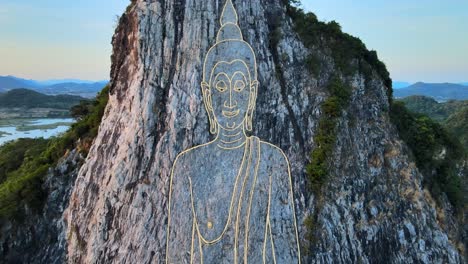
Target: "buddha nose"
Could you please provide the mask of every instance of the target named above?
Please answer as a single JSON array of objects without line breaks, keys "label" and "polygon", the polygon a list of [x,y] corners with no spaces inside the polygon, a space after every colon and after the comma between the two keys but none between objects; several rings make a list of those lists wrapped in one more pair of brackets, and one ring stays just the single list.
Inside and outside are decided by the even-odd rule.
[{"label": "buddha nose", "polygon": [[225,101],[224,103],[224,107],[230,109],[236,108],[237,106],[237,102],[235,100],[231,100],[231,98],[229,101]]},{"label": "buddha nose", "polygon": [[237,104],[236,100],[232,98],[233,96],[232,97],[232,92],[230,92],[229,96],[229,100],[226,100],[224,103],[224,107],[230,109],[236,108],[237,106]]}]

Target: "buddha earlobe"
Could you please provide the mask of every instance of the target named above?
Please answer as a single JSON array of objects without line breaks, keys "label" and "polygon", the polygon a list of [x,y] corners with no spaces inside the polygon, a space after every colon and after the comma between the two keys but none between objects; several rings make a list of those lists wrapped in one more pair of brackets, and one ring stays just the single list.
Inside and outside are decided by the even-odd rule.
[{"label": "buddha earlobe", "polygon": [[250,109],[249,112],[247,114],[245,121],[245,128],[248,132],[252,132],[253,130],[253,113],[254,112],[250,113]]},{"label": "buddha earlobe", "polygon": [[202,88],[208,90],[210,89],[208,88],[210,88],[208,83],[204,81],[202,81],[201,84]]},{"label": "buddha earlobe", "polygon": [[251,81],[250,88],[256,92],[258,87],[259,83],[256,79],[255,81]]},{"label": "buddha earlobe", "polygon": [[245,129],[250,132],[254,131],[253,130],[253,113],[255,109],[256,99],[257,95],[258,81],[252,81],[250,87],[250,92],[249,103],[245,121]]},{"label": "buddha earlobe", "polygon": [[252,81],[250,87],[249,107],[249,110],[254,110],[257,96],[258,81],[254,80],[256,81]]},{"label": "buddha earlobe", "polygon": [[209,118],[210,128],[210,133],[214,135],[218,134],[217,133],[217,127],[218,129],[216,121],[212,118],[211,118],[210,114],[208,114]]},{"label": "buddha earlobe", "polygon": [[209,84],[203,81],[201,84],[202,88],[202,91],[203,99],[207,113],[208,119],[209,119],[210,131],[211,134],[216,134],[217,132],[217,124],[214,117],[212,105],[210,88]]},{"label": "buddha earlobe", "polygon": [[202,94],[206,108],[208,109],[206,110],[212,110],[213,108],[212,109],[211,95],[210,88],[209,84],[204,81],[201,84],[202,90]]}]

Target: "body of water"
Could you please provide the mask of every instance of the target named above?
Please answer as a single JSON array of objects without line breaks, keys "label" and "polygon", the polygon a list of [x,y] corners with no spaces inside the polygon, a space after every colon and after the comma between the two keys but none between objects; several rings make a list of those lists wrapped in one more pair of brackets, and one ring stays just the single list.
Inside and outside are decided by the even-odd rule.
[{"label": "body of water", "polygon": [[[60,134],[65,132],[69,129],[70,125],[64,125],[67,123],[71,124],[75,122],[75,120],[71,118],[57,119],[47,118],[42,119],[32,119],[24,120],[20,119],[16,120],[11,120],[11,124],[5,125],[0,125],[0,145],[2,145],[6,142],[20,138],[49,138]],[[36,129],[35,130],[35,126],[43,126]],[[44,126],[51,126],[45,129]],[[54,124],[59,124],[55,127]],[[25,126],[27,129],[25,130]]]}]

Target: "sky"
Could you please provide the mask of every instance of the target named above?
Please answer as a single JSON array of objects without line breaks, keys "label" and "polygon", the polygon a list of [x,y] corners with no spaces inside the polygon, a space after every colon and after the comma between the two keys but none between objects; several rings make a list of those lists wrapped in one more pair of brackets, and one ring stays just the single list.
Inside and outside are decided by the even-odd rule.
[{"label": "sky", "polygon": [[[343,31],[360,38],[369,49],[377,50],[379,56],[386,64],[394,81],[421,82],[468,82],[468,0],[359,0],[302,0],[302,8],[313,12],[323,21],[334,20],[341,24]],[[118,15],[122,14],[130,0],[86,0],[74,1],[52,0],[24,0],[20,1],[0,0],[0,75],[12,75],[37,80],[73,78],[91,80],[104,80],[109,78],[111,47],[111,38],[116,25]]]},{"label": "sky", "polygon": [[429,82],[468,82],[468,0],[345,0],[302,0],[303,6],[307,10],[314,12],[322,22],[336,20],[342,27],[343,31],[359,38],[365,43],[368,48],[377,51],[380,59],[384,61],[391,74],[392,80],[412,82],[422,81]]},{"label": "sky", "polygon": [[92,80],[109,80],[110,64],[110,57],[112,50],[111,41],[114,30],[117,24],[117,16],[122,14],[130,0],[81,0],[75,1],[53,0],[23,0],[19,1],[7,0],[0,0],[0,75],[12,75],[24,78],[40,80],[53,79],[66,79],[70,78]]}]

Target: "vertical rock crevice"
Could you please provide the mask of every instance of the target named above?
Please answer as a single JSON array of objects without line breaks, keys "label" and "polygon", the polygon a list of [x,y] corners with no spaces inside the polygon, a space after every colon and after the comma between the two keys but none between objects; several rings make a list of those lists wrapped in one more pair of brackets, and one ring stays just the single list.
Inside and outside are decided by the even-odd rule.
[{"label": "vertical rock crevice", "polygon": [[[209,140],[208,122],[202,102],[200,88],[202,63],[206,52],[213,42],[219,25],[219,16],[224,0],[169,0],[150,1],[136,0],[122,17],[113,40],[114,49],[111,74],[112,89],[108,107],[97,137],[85,163],[79,172],[67,212],[68,238],[68,261],[74,263],[127,262],[160,263],[164,260],[166,241],[168,182],[173,160],[180,151]],[[316,244],[304,260],[318,263],[381,262],[400,263],[406,260],[416,262],[446,261],[461,264],[462,259],[435,219],[434,209],[429,206],[420,186],[421,176],[407,156],[385,113],[388,100],[381,78],[373,74],[370,81],[362,82],[362,75],[347,79],[347,83],[353,87],[353,95],[345,115],[353,117],[340,120],[331,172],[334,176],[325,190],[322,209],[318,217],[319,223]],[[290,161],[297,207],[297,216],[301,238],[305,237],[304,218],[315,210],[314,199],[304,199],[311,196],[304,187],[306,181],[305,166],[309,161],[309,152],[315,148],[313,138],[321,111],[321,104],[327,96],[325,85],[329,82],[329,77],[340,71],[332,64],[333,58],[326,52],[316,52],[325,65],[318,76],[312,76],[303,62],[311,51],[305,48],[288,23],[271,27],[274,19],[289,20],[283,1],[257,0],[237,0],[233,3],[239,11],[240,25],[247,41],[251,43],[257,55],[259,76],[262,88],[254,121],[256,125],[255,133],[264,140],[282,147]],[[281,33],[270,47],[271,38],[277,27]],[[389,256],[381,256],[379,250],[386,250]]]}]

